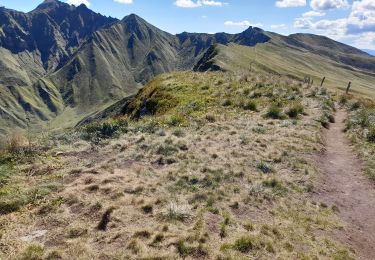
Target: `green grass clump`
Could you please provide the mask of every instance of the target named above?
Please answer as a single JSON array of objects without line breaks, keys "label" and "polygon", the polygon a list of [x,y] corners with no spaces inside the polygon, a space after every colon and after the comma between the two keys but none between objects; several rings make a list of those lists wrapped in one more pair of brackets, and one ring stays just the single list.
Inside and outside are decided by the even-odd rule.
[{"label": "green grass clump", "polygon": [[197,246],[188,246],[184,240],[179,240],[176,245],[177,252],[178,252],[181,257],[185,258],[189,256],[192,256],[197,259],[203,259],[207,257],[208,253],[207,249],[205,248],[200,244]]},{"label": "green grass clump", "polygon": [[259,240],[259,239],[253,236],[244,236],[236,240],[233,246],[233,249],[245,254],[249,253],[254,250],[258,250],[262,247],[262,243]]},{"label": "green grass clump", "polygon": [[263,162],[261,162],[257,164],[257,168],[263,173],[265,174],[269,173],[274,172],[274,171],[273,167],[265,162],[261,161]]},{"label": "green grass clump", "polygon": [[176,147],[168,145],[160,145],[157,149],[156,153],[160,155],[169,156],[171,156],[178,152],[178,149]]},{"label": "green grass clump", "polygon": [[274,105],[271,105],[267,112],[265,116],[266,118],[277,119],[283,119],[286,117],[283,114],[282,109],[278,106],[276,104],[272,104]]},{"label": "green grass clump", "polygon": [[101,139],[105,139],[114,137],[118,134],[122,132],[126,132],[128,125],[128,120],[126,119],[113,119],[102,122],[98,122],[92,123],[88,125],[83,128],[83,138],[87,140],[94,141],[98,141]]},{"label": "green grass clump", "polygon": [[67,234],[67,238],[72,239],[78,238],[87,234],[87,229],[83,228],[72,228],[68,230]]},{"label": "green grass clump", "polygon": [[267,188],[271,188],[273,193],[273,194],[278,195],[283,195],[288,191],[286,187],[282,184],[282,182],[275,178],[274,178],[267,180],[263,181],[263,186]]},{"label": "green grass clump", "polygon": [[244,110],[257,111],[257,103],[255,101],[251,100],[249,101],[247,101],[241,104],[241,106]]},{"label": "green grass clump", "polygon": [[182,126],[186,124],[186,119],[183,115],[179,114],[173,114],[167,119],[166,124],[169,126],[173,127],[177,127]]},{"label": "green grass clump", "polygon": [[18,259],[21,260],[43,260],[44,250],[41,246],[37,245],[30,245],[24,250]]},{"label": "green grass clump", "polygon": [[371,143],[375,143],[375,126],[372,126],[369,130],[369,132],[367,134],[367,141]]},{"label": "green grass clump", "polygon": [[334,123],[335,121],[335,119],[333,115],[328,113],[324,113],[320,118],[319,120],[321,124],[324,128],[329,129],[330,125],[330,123]]},{"label": "green grass clump", "polygon": [[0,188],[8,183],[9,179],[12,174],[13,170],[13,164],[14,164],[10,158],[11,157],[6,156],[6,158],[0,155]]},{"label": "green grass clump", "polygon": [[291,107],[290,107],[286,113],[290,118],[297,118],[299,115],[304,113],[304,109],[303,105],[299,104],[296,104]]},{"label": "green grass clump", "polygon": [[20,191],[18,187],[5,187],[0,190],[0,214],[8,214],[20,210],[24,206],[30,204],[35,204],[53,192],[59,191],[60,186],[57,184],[52,183],[48,184],[45,184],[28,189],[25,189]]},{"label": "green grass clump", "polygon": [[222,106],[227,107],[225,106],[230,106],[234,103],[229,99],[224,99],[222,103]]}]

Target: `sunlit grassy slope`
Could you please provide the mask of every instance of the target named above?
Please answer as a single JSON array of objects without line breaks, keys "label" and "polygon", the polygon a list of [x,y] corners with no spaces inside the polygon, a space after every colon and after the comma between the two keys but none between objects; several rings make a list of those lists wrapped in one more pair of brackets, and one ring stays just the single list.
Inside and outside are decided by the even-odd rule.
[{"label": "sunlit grassy slope", "polygon": [[14,145],[0,152],[0,204],[1,242],[0,259],[265,259],[350,259],[351,251],[325,234],[342,228],[342,223],[336,218],[334,206],[318,204],[309,198],[315,190],[313,183],[318,173],[315,166],[305,156],[321,149],[320,132],[323,124],[333,112],[332,96],[325,88],[311,87],[296,80],[262,72],[244,73],[240,77],[230,72],[177,72],[158,76],[149,83],[121,109],[125,114],[93,123],[38,141],[33,139],[32,146],[22,147],[22,137],[14,138]]},{"label": "sunlit grassy slope", "polygon": [[253,70],[257,71],[262,70],[273,72],[277,74],[288,75],[302,79],[307,76],[313,79],[315,85],[320,85],[322,78],[326,76],[325,85],[326,86],[344,91],[351,80],[352,84],[352,91],[367,96],[375,97],[375,72],[363,71],[338,63],[326,57],[302,50],[298,48],[286,48],[279,42],[272,40],[271,42],[253,47],[249,47],[232,44],[227,46],[221,45],[217,45],[217,55],[214,59],[214,63],[218,65],[225,70],[237,72]]}]

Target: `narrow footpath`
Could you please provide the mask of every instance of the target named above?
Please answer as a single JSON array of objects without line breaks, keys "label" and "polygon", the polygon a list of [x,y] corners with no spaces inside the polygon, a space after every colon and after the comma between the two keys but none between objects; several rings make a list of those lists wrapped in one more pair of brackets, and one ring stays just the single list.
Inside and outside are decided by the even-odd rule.
[{"label": "narrow footpath", "polygon": [[345,111],[339,110],[336,115],[336,123],[330,125],[330,129],[325,131],[323,135],[326,150],[317,158],[317,162],[320,168],[322,174],[322,178],[317,185],[315,196],[315,200],[330,206],[336,205],[338,208],[338,215],[345,224],[344,229],[335,232],[334,236],[341,242],[349,246],[354,252],[357,259],[375,260],[375,184],[365,177],[362,172],[362,162],[356,157],[344,132],[345,125],[344,121],[347,115]]}]

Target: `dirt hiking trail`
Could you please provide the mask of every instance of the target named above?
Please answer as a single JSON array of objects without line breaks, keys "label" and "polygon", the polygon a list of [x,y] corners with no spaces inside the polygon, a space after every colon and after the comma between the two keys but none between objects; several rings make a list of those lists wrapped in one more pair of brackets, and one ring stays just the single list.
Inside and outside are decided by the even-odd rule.
[{"label": "dirt hiking trail", "polygon": [[347,115],[345,111],[339,110],[336,115],[336,123],[330,125],[330,129],[324,131],[323,136],[326,150],[316,159],[322,174],[322,178],[317,186],[315,197],[316,200],[329,206],[338,206],[338,216],[345,224],[344,230],[336,231],[334,236],[343,243],[348,245],[355,253],[357,259],[375,260],[375,185],[368,179],[363,174],[361,170],[362,164],[360,160],[355,156],[343,130],[346,127],[344,121]]}]

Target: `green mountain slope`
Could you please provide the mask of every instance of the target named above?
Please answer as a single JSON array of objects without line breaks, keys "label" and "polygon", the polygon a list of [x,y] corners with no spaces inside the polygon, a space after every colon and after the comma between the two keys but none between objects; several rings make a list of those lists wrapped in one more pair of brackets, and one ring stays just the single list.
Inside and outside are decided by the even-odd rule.
[{"label": "green mountain slope", "polygon": [[110,106],[121,107],[122,99],[136,93],[145,84],[159,74],[176,71],[189,70],[205,71],[210,70],[228,70],[238,74],[242,71],[258,69],[301,78],[308,76],[318,80],[326,75],[328,86],[344,88],[348,81],[353,81],[355,90],[364,93],[370,93],[373,89],[375,66],[375,58],[356,49],[321,36],[301,34],[284,36],[251,27],[239,34],[219,33],[215,34],[187,33],[172,35],[155,27],[136,15],[130,15],[121,20],[105,17],[90,10],[84,5],[76,7],[54,0],[46,0],[32,12],[26,13],[0,8],[0,133],[5,133],[15,129],[30,126],[38,131],[43,127],[51,128],[73,126],[89,115],[102,115],[100,111],[111,111]]},{"label": "green mountain slope", "polygon": [[[102,109],[125,97],[135,93],[146,83],[157,75],[168,72],[192,69],[212,44],[234,42],[251,46],[268,41],[269,37],[260,29],[251,28],[240,34],[234,35],[222,33],[218,34],[193,34],[185,33],[174,35],[164,32],[135,15],[130,15],[119,21],[96,14],[84,6],[74,7],[55,0],[49,0],[40,5],[37,9],[27,14],[2,8],[1,12],[4,23],[0,37],[0,47],[2,60],[7,62],[0,63],[0,70],[5,72],[0,77],[2,92],[0,103],[2,132],[4,133],[15,127],[24,128],[28,125],[37,130],[44,126],[52,128],[71,126],[86,116]],[[50,35],[41,35],[28,24],[35,24],[47,30]],[[38,37],[49,39],[44,44],[38,45]],[[23,25],[22,20],[28,21]]]},{"label": "green mountain slope", "polygon": [[[364,95],[375,95],[375,62],[374,58],[367,54],[354,48],[336,42],[325,37],[306,35],[293,35],[289,37],[285,37],[272,34],[272,40],[264,44],[260,44],[254,47],[243,46],[235,44],[223,45],[217,45],[205,59],[200,61],[200,65],[197,69],[203,68],[207,70],[215,70],[220,69],[234,72],[238,74],[252,70],[263,70],[282,75],[287,75],[301,79],[309,77],[315,81],[315,85],[320,84],[323,77],[326,77],[325,86],[343,90],[347,88],[348,82],[352,82],[352,91],[360,93]],[[329,53],[329,49],[334,50]],[[313,42],[309,41],[313,38]]]}]

